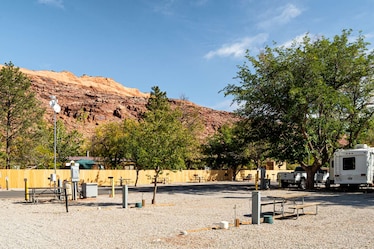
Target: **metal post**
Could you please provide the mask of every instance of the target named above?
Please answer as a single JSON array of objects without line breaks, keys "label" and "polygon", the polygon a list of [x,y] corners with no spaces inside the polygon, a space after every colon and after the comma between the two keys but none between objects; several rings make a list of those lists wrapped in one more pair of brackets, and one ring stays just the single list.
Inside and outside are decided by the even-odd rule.
[{"label": "metal post", "polygon": [[66,185],[65,183],[64,192],[65,198],[65,202],[66,212],[68,212],[68,196],[66,186]]},{"label": "metal post", "polygon": [[[54,115],[54,174],[56,177],[56,167],[57,161],[56,157],[57,149],[56,150],[57,144],[57,135],[56,118],[56,114],[60,112],[61,108],[58,104],[58,101],[56,97],[55,96],[51,96],[50,106],[52,107]],[[54,181],[54,190],[56,194],[56,178]]]},{"label": "metal post", "polygon": [[260,170],[261,174],[260,189],[267,189],[266,186],[266,169],[263,167],[261,167]]},{"label": "metal post", "polygon": [[72,189],[73,187],[72,192],[72,200],[76,200],[77,198],[77,182],[72,182]]},{"label": "metal post", "polygon": [[111,183],[111,192],[110,197],[114,198],[115,194],[114,179],[113,177],[107,177],[110,179]]},{"label": "metal post", "polygon": [[122,187],[122,206],[123,208],[127,208],[128,206],[128,186],[126,185]]},{"label": "metal post", "polygon": [[253,191],[252,194],[252,224],[260,224],[260,219],[261,201],[261,195],[259,191]]},{"label": "metal post", "polygon": [[57,134],[56,129],[57,131],[56,126],[56,113],[54,110],[54,174],[56,174],[56,163],[57,161],[56,156],[57,148],[56,150],[57,145],[55,144],[57,144],[57,140],[56,138]]},{"label": "metal post", "polygon": [[29,201],[29,197],[28,184],[27,178],[24,178],[25,186],[25,201]]},{"label": "metal post", "polygon": [[60,179],[58,179],[58,183],[57,187],[58,185],[57,193],[58,199],[61,200],[62,194],[61,190],[62,186],[62,180]]}]

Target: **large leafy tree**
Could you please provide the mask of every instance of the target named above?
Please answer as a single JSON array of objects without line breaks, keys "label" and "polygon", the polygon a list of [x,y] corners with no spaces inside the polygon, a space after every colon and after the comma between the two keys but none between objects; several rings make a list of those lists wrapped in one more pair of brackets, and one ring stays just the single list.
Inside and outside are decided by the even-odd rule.
[{"label": "large leafy tree", "polygon": [[[372,100],[373,86],[373,52],[367,49],[368,44],[361,33],[351,42],[351,30],[343,30],[342,35],[336,35],[332,40],[322,37],[312,39],[309,35],[305,36],[302,42],[294,42],[291,47],[266,47],[264,51],[255,57],[247,53],[246,57],[252,66],[250,67],[245,63],[240,67],[237,77],[240,81],[240,85],[228,85],[224,90],[226,95],[234,95],[234,101],[239,103],[238,113],[251,121],[251,129],[256,131],[255,137],[266,139],[271,147],[272,155],[278,159],[300,164],[308,173],[308,187],[313,188],[313,175],[322,166],[328,164],[333,152],[337,147],[342,146],[337,142],[343,138],[348,139],[348,146],[352,146],[359,142],[360,135],[369,129],[373,115]],[[312,159],[308,165],[308,156]]]},{"label": "large leafy tree", "polygon": [[269,158],[269,146],[267,141],[257,136],[257,130],[252,129],[252,126],[250,121],[246,119],[238,121],[235,125],[236,134],[247,148],[246,151],[251,161],[251,165],[254,165],[258,169],[264,166],[264,162]]},{"label": "large leafy tree", "polygon": [[123,138],[123,131],[122,127],[120,123],[111,122],[111,123],[104,124],[96,129],[90,143],[90,150],[95,156],[102,157],[106,165],[109,165],[112,169],[116,168],[122,162],[125,157],[125,149],[122,144]]},{"label": "large leafy tree", "polygon": [[207,163],[214,169],[230,169],[233,171],[234,181],[238,172],[239,173],[241,169],[250,163],[249,146],[240,134],[239,129],[241,127],[233,127],[228,125],[224,125],[219,128],[217,132],[209,138],[207,143],[203,145],[203,153],[205,154]]},{"label": "large leafy tree", "polygon": [[191,140],[189,139],[191,136],[187,129],[183,125],[181,121],[182,113],[177,110],[171,110],[166,93],[161,91],[156,85],[152,90],[150,97],[147,104],[147,110],[144,115],[144,119],[140,123],[141,129],[140,134],[141,138],[139,146],[139,164],[145,169],[153,169],[155,173],[154,178],[154,187],[152,203],[156,203],[157,184],[158,178],[163,171],[164,170],[177,170],[185,168],[185,160]]},{"label": "large leafy tree", "polygon": [[245,168],[249,168],[254,164],[256,168],[260,168],[268,155],[268,147],[266,142],[254,140],[250,135],[249,130],[245,128],[248,126],[245,121],[240,121],[232,125],[224,125],[218,129],[218,130],[215,134],[208,138],[207,143],[202,145],[205,159],[209,165],[216,169],[231,169],[235,180],[238,173]]},{"label": "large leafy tree", "polygon": [[[4,156],[6,168],[10,168],[12,164],[25,164],[21,161],[22,157],[16,156],[17,147],[27,140],[30,149],[37,146],[36,141],[38,137],[33,135],[40,131],[40,124],[42,124],[44,109],[40,108],[40,104],[35,97],[34,93],[30,90],[31,84],[30,79],[11,63],[5,63],[5,66],[0,69],[0,133],[2,145],[2,155]],[[20,161],[14,161],[18,158]]]}]

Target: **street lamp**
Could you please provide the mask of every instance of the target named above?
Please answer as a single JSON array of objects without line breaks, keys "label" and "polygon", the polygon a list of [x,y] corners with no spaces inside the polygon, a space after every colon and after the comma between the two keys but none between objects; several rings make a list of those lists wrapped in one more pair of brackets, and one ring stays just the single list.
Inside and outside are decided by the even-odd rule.
[{"label": "street lamp", "polygon": [[49,103],[52,108],[54,112],[54,175],[53,179],[54,183],[56,180],[56,146],[57,142],[56,135],[56,114],[58,114],[61,110],[61,108],[59,104],[58,106],[58,101],[56,97],[57,96],[50,96],[51,99]]}]

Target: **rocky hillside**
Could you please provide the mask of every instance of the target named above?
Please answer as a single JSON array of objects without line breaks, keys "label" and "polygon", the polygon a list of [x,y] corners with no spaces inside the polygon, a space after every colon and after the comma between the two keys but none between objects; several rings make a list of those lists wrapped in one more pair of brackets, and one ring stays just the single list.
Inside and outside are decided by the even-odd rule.
[{"label": "rocky hillside", "polygon": [[[76,129],[88,137],[93,134],[95,128],[102,124],[109,122],[119,122],[124,119],[128,118],[133,119],[138,119],[140,114],[145,111],[145,106],[149,94],[141,92],[137,89],[125,87],[109,78],[101,77],[93,77],[85,75],[78,77],[69,72],[35,71],[25,69],[21,69],[22,72],[29,76],[32,82],[32,88],[35,92],[38,98],[47,109],[45,117],[51,124],[53,121],[53,112],[49,105],[50,98],[51,94],[56,96],[61,107],[61,111],[58,115],[58,119],[62,120],[69,129]],[[170,102],[173,107],[180,106],[185,113],[197,113],[202,123],[205,128],[202,134],[202,138],[213,133],[223,124],[232,122],[237,119],[231,112],[219,111],[199,106],[191,102],[171,99]]]}]

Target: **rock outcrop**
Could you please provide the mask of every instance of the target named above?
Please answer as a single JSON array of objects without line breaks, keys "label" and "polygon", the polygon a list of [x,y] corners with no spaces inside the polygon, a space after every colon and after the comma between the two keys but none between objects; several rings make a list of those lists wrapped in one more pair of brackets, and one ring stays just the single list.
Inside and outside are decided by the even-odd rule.
[{"label": "rock outcrop", "polygon": [[[95,128],[102,124],[109,122],[119,122],[128,118],[138,120],[141,114],[146,110],[145,105],[149,96],[149,93],[142,93],[137,89],[125,87],[109,78],[103,77],[95,77],[84,75],[80,77],[66,71],[61,72],[45,71],[35,71],[24,69],[20,70],[31,78],[32,86],[32,90],[35,91],[37,97],[46,108],[45,119],[52,124],[53,120],[53,112],[49,105],[50,96],[56,96],[61,107],[61,111],[58,115],[58,119],[62,120],[69,130],[75,129],[82,133],[86,137],[90,137],[94,132]],[[237,119],[233,113],[223,111],[219,111],[197,105],[188,101],[183,100],[169,99],[172,107],[179,106],[185,114],[196,114],[203,125],[204,130],[201,137],[205,137],[213,133],[221,126],[226,123],[232,123]]]}]

